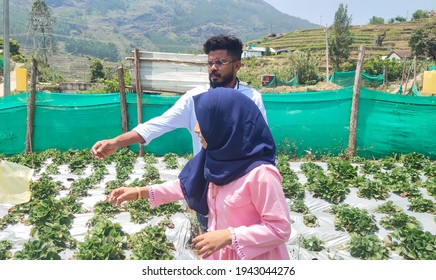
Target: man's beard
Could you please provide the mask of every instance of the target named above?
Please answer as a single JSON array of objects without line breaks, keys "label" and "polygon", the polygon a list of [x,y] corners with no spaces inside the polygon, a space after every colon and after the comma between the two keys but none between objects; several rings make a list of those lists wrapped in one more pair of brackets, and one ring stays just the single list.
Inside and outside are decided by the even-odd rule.
[{"label": "man's beard", "polygon": [[[233,81],[233,75],[221,76],[221,74],[220,74],[215,71],[209,74],[210,87],[213,88],[221,87],[225,87]],[[212,75],[216,75],[220,77],[218,78],[223,78],[221,82],[215,81],[213,81],[211,77]]]}]

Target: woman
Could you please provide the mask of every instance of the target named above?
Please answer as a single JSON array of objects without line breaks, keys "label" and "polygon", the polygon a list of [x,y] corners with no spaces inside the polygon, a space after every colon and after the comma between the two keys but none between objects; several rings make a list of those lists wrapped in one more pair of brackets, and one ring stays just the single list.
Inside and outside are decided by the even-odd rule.
[{"label": "woman", "polygon": [[195,129],[203,146],[202,150],[186,164],[176,181],[134,189],[125,187],[114,190],[108,200],[118,205],[125,201],[147,198],[152,207],[177,200],[185,199],[189,207],[202,214],[209,216],[208,232],[194,238],[193,242],[202,258],[227,260],[240,259],[289,259],[286,244],[291,232],[289,212],[281,185],[281,177],[275,165],[275,144],[270,131],[260,111],[252,100],[235,90],[226,88],[216,88],[194,97],[195,111],[198,123]]}]

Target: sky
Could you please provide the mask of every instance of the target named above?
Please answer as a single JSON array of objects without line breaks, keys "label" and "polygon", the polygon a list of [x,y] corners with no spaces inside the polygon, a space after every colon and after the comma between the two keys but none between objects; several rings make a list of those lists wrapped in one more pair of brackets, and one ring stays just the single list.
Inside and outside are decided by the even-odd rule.
[{"label": "sky", "polygon": [[351,25],[363,25],[368,24],[370,19],[374,16],[384,18],[386,23],[390,19],[398,16],[405,17],[408,21],[416,10],[423,10],[427,11],[436,10],[436,0],[341,0],[263,0],[278,10],[284,13],[307,20],[315,24],[319,24],[324,26],[333,24],[335,13],[341,3],[348,6],[347,14],[352,16]]}]

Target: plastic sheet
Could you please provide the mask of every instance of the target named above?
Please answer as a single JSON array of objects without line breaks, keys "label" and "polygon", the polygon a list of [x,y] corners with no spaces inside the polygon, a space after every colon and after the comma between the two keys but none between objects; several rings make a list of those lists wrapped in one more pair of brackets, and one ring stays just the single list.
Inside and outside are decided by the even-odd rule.
[{"label": "plastic sheet", "polygon": [[29,201],[31,197],[30,187],[30,183],[34,170],[22,165],[2,160],[0,160],[0,203],[9,204],[14,205],[24,203]]}]

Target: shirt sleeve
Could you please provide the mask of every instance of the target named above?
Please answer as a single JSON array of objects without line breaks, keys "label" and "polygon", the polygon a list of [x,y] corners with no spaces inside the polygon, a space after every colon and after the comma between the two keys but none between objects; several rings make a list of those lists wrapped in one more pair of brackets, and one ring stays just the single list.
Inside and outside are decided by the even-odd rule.
[{"label": "shirt sleeve", "polygon": [[144,123],[137,125],[133,130],[137,132],[145,141],[143,144],[147,145],[154,139],[168,132],[178,128],[190,128],[190,116],[192,109],[192,98],[190,94],[186,93],[186,94],[180,97],[174,105],[161,115],[151,119]]},{"label": "shirt sleeve", "polygon": [[239,90],[241,92],[253,100],[253,101],[257,106],[261,112],[266,122],[268,123],[267,118],[266,110],[264,105],[261,93],[254,89],[241,84]]},{"label": "shirt sleeve", "polygon": [[263,166],[249,178],[252,201],[260,216],[260,223],[249,226],[242,226],[228,229],[232,232],[233,240],[232,245],[235,250],[242,259],[252,259],[271,250],[288,241],[291,231],[289,211],[281,185],[281,178],[277,170],[273,168]]},{"label": "shirt sleeve", "polygon": [[183,200],[184,196],[182,190],[180,186],[180,180],[176,180],[174,181],[169,181],[162,184],[156,185],[151,185],[149,188],[150,197],[149,195],[149,203],[152,208],[154,208],[160,205],[176,201]]}]

